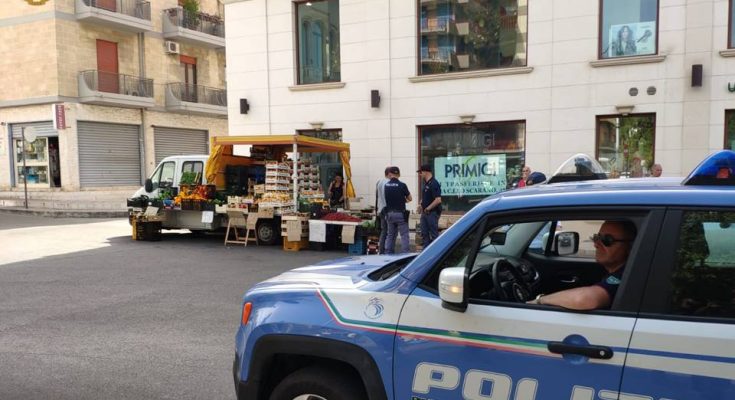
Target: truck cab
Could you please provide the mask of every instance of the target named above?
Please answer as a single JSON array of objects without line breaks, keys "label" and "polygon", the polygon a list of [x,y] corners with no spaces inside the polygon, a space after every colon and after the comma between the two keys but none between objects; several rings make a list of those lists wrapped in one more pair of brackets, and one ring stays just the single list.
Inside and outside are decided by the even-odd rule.
[{"label": "truck cab", "polygon": [[136,191],[132,197],[138,197],[144,195],[150,198],[155,198],[159,196],[162,190],[168,189],[174,191],[178,191],[180,181],[183,174],[187,172],[193,172],[199,174],[199,181],[194,184],[206,184],[206,178],[203,171],[209,155],[178,155],[164,158],[159,164],[149,178],[145,180],[145,185]]}]

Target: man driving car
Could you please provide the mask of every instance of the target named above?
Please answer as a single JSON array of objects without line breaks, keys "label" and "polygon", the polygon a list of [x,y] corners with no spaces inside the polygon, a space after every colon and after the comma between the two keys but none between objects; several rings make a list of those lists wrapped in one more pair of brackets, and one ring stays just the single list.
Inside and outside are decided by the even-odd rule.
[{"label": "man driving car", "polygon": [[591,237],[594,244],[596,261],[606,270],[607,274],[601,281],[593,285],[565,290],[546,295],[541,294],[534,300],[528,302],[529,304],[552,305],[570,309],[583,310],[606,309],[611,307],[622,278],[626,262],[637,232],[635,225],[628,221],[606,221],[601,226],[598,233]]}]

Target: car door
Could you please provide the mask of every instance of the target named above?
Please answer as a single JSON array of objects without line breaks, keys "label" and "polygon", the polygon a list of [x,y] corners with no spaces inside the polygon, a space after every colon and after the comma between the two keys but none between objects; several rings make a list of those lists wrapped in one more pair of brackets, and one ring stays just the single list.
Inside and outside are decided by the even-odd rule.
[{"label": "car door", "polygon": [[717,210],[687,209],[675,209],[668,212],[646,290],[641,314],[634,331],[620,391],[630,394],[630,399],[730,399],[735,397],[735,208]]},{"label": "car door", "polygon": [[172,161],[167,161],[160,164],[158,168],[154,172],[151,177],[151,180],[153,191],[147,194],[148,197],[154,198],[159,196],[162,189],[168,189],[173,186],[176,162]]},{"label": "car door", "polygon": [[[628,345],[635,324],[637,308],[645,279],[653,252],[641,243],[655,243],[658,227],[664,211],[646,211],[635,213],[639,231],[623,277],[623,282],[611,310],[579,312],[553,307],[470,298],[464,312],[444,308],[437,289],[438,270],[459,266],[472,269],[486,231],[498,225],[515,223],[513,217],[491,216],[468,232],[453,247],[409,297],[401,313],[395,344],[395,399],[472,399],[499,400],[570,399],[574,400],[617,399]],[[561,210],[556,217],[543,210],[539,219],[554,220],[569,218],[571,211]],[[599,219],[607,210],[591,210],[572,218]],[[524,215],[524,222],[533,219],[534,215]],[[528,248],[531,237],[523,245]]]}]

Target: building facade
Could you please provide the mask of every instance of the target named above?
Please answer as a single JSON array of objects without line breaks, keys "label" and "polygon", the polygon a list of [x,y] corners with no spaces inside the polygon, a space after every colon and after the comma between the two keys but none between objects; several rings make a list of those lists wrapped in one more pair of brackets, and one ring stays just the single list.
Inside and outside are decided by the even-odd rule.
[{"label": "building facade", "polygon": [[44,193],[77,193],[79,200],[102,192],[119,193],[122,202],[148,176],[163,157],[179,154],[208,153],[209,136],[227,134],[227,97],[225,87],[224,6],[216,0],[193,2],[170,0],[50,0],[39,6],[23,1],[7,1],[0,10],[0,50],[4,56],[0,62],[0,189],[6,198],[22,193],[25,185],[35,198],[43,198]]},{"label": "building facade", "polygon": [[[420,187],[415,171],[420,164],[431,164],[443,186],[446,209],[461,212],[494,191],[505,190],[525,165],[549,175],[566,159],[579,152],[596,157],[610,176],[646,176],[655,162],[663,166],[664,176],[686,175],[708,152],[735,147],[735,43],[732,0],[334,0],[298,1],[276,0],[225,0],[227,23],[229,126],[231,132],[258,134],[327,131],[352,144],[352,166],[355,188],[364,200],[374,197],[374,185],[387,165],[399,165],[414,194]],[[250,106],[246,114],[239,110],[242,100]]]}]

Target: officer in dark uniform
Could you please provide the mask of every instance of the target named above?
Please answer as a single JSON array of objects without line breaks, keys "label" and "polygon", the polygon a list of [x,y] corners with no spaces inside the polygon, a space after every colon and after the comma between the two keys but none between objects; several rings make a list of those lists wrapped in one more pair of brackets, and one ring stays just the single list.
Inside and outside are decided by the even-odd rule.
[{"label": "officer in dark uniform", "polygon": [[417,171],[424,182],[424,186],[422,195],[421,204],[417,210],[421,215],[420,223],[423,242],[422,242],[424,249],[438,237],[438,222],[442,211],[441,198],[441,187],[438,181],[433,177],[433,173],[430,164],[425,164]]},{"label": "officer in dark uniform", "polygon": [[406,203],[413,200],[406,184],[399,180],[400,172],[398,167],[392,166],[387,169],[389,181],[384,186],[384,193],[386,204],[384,214],[386,219],[388,231],[385,246],[386,254],[395,254],[395,243],[399,232],[401,239],[401,253],[409,252],[409,231],[406,207]]}]

